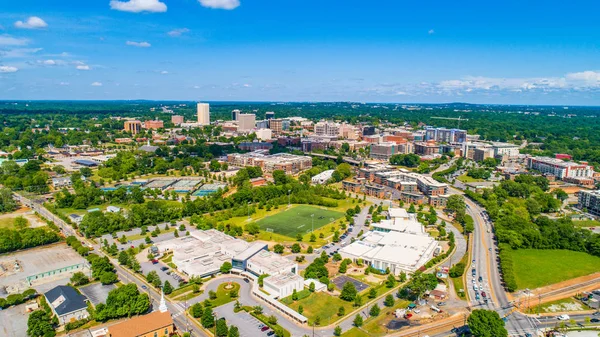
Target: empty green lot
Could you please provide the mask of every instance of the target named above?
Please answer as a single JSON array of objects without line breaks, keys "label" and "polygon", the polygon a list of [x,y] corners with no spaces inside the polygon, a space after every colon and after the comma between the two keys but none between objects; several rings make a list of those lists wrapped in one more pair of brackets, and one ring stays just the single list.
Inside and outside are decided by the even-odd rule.
[{"label": "empty green lot", "polygon": [[548,250],[520,249],[509,252],[513,258],[515,275],[517,283],[519,289],[533,289],[578,277],[588,275],[600,271],[600,258],[586,253],[566,250]]}]

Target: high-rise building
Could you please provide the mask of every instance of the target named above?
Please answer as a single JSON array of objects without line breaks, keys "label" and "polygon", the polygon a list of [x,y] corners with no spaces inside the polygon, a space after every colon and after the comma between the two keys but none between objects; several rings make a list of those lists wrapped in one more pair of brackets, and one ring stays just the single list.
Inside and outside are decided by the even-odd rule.
[{"label": "high-rise building", "polygon": [[142,125],[141,121],[137,120],[132,120],[134,121],[125,121],[124,126],[124,131],[126,132],[130,132],[134,135],[140,132],[142,127]]},{"label": "high-rise building", "polygon": [[467,133],[465,130],[455,129],[437,128],[429,127],[425,129],[426,133],[426,140],[433,140],[437,142],[443,142],[448,143],[455,142],[462,143],[467,141]]},{"label": "high-rise building", "polygon": [[197,106],[197,110],[198,124],[203,125],[209,125],[210,123],[210,117],[209,104],[207,103],[198,103]]},{"label": "high-rise building", "polygon": [[232,120],[235,121],[237,120],[239,115],[242,112],[238,109],[234,109],[233,111],[232,109],[231,116]]},{"label": "high-rise building", "polygon": [[184,122],[184,117],[179,115],[173,115],[171,118],[171,122],[175,125],[179,125]]},{"label": "high-rise building", "polygon": [[267,120],[273,119],[275,114],[275,113],[271,111],[272,112],[266,112],[266,114],[265,115]]},{"label": "high-rise building", "polygon": [[321,121],[315,124],[315,134],[318,136],[328,136],[335,137],[339,136],[340,124],[332,122],[322,121]]},{"label": "high-rise building", "polygon": [[280,119],[272,119],[270,120],[269,121],[269,128],[276,134],[278,134],[282,132],[283,130],[283,121]]},{"label": "high-rise building", "polygon": [[256,118],[255,114],[241,114],[239,115],[238,116],[238,131],[241,132],[246,132],[252,130],[255,126]]}]

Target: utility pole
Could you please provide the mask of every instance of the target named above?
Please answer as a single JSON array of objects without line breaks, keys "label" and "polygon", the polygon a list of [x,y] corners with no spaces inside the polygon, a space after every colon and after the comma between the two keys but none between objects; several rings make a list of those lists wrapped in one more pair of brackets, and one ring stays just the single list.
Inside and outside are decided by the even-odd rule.
[{"label": "utility pole", "polygon": [[288,190],[288,208],[291,207],[290,199],[291,197],[291,190]]},{"label": "utility pole", "polygon": [[311,233],[314,232],[314,214],[311,214],[311,220],[312,224],[311,229]]}]

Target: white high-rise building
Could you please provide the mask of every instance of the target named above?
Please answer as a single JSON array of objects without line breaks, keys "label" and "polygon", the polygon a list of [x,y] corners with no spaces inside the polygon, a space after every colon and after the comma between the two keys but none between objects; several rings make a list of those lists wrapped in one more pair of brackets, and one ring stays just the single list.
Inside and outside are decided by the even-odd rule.
[{"label": "white high-rise building", "polygon": [[246,132],[251,130],[255,128],[256,121],[256,117],[255,114],[241,114],[239,115],[238,116],[238,132]]},{"label": "white high-rise building", "polygon": [[210,123],[210,113],[209,104],[207,103],[197,103],[197,108],[198,124],[203,125],[209,125]]}]

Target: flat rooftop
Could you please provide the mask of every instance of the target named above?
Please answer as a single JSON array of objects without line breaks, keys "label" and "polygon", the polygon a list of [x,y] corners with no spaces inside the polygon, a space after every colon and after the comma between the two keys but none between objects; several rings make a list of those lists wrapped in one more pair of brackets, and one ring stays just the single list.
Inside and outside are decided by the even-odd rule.
[{"label": "flat rooftop", "polygon": [[304,278],[294,273],[288,272],[284,272],[286,273],[282,273],[275,275],[270,276],[264,279],[264,282],[275,285],[275,286],[280,287],[284,286],[290,283],[299,281],[303,283],[304,282]]},{"label": "flat rooftop", "polygon": [[296,264],[295,262],[279,255],[269,251],[264,250],[251,257],[248,261],[256,265],[261,267],[264,272],[271,275],[279,273],[283,269],[288,269],[292,267]]}]

